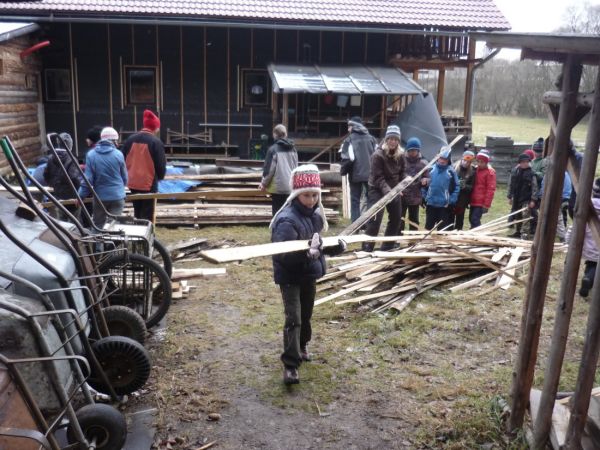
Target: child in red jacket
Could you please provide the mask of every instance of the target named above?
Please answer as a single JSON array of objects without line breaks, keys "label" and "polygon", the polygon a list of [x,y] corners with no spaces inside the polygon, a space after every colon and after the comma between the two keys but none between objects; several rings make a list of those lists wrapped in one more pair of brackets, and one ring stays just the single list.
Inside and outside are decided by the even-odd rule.
[{"label": "child in red jacket", "polygon": [[483,149],[476,155],[477,168],[473,187],[470,200],[470,209],[469,218],[471,229],[475,228],[481,225],[481,218],[483,214],[487,213],[492,203],[496,187],[496,174],[494,169],[488,166],[491,156],[487,150]]}]

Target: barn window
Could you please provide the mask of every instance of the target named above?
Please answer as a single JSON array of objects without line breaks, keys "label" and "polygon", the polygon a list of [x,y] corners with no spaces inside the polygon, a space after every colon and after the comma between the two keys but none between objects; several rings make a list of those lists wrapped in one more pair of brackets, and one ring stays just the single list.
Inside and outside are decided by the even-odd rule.
[{"label": "barn window", "polygon": [[69,70],[67,69],[46,69],[44,72],[44,77],[45,97],[47,102],[71,102],[71,90]]},{"label": "barn window", "polygon": [[156,104],[157,98],[157,70],[155,66],[125,66],[126,94],[127,105],[152,105]]},{"label": "barn window", "polygon": [[243,91],[244,106],[248,107],[261,106],[268,106],[270,97],[269,93],[270,89],[270,79],[267,71],[263,70],[243,69],[243,81],[244,93]]}]

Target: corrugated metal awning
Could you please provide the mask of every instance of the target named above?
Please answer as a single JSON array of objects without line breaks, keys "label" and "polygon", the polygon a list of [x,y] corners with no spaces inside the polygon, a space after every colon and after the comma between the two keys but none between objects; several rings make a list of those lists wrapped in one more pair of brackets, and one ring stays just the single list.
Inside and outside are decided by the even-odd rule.
[{"label": "corrugated metal awning", "polygon": [[33,23],[13,22],[0,22],[0,42],[3,42],[31,32],[35,31],[40,28],[38,25]]},{"label": "corrugated metal awning", "polygon": [[270,64],[268,69],[273,85],[274,91],[280,93],[304,93],[323,94],[332,93],[354,95],[414,95],[426,92],[402,70],[390,67],[346,66],[292,65]]}]

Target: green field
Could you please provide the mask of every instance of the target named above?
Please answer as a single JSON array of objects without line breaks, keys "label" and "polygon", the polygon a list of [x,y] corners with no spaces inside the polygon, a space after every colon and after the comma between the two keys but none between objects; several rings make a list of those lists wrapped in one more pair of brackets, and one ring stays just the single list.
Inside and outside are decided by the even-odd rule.
[{"label": "green field", "polygon": [[[473,115],[473,138],[476,145],[484,146],[487,135],[502,136],[508,136],[513,138],[514,142],[521,142],[532,143],[539,137],[546,137],[549,132],[550,126],[547,119],[510,116]],[[573,132],[573,139],[577,147],[580,148],[584,145],[587,128],[585,124],[576,126]]]}]

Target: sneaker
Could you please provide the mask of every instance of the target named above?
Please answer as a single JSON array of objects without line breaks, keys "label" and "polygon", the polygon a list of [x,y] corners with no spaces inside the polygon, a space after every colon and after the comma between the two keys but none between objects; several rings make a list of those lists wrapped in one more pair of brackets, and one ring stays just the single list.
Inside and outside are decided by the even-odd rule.
[{"label": "sneaker", "polygon": [[298,372],[297,368],[284,367],[284,371],[283,376],[283,381],[285,385],[299,384],[299,379]]},{"label": "sneaker", "polygon": [[579,295],[582,297],[587,297],[592,287],[592,281],[586,278],[583,278],[581,284],[580,290],[579,291]]},{"label": "sneaker", "polygon": [[310,361],[312,360],[312,356],[308,351],[306,346],[300,348],[300,354],[302,361]]}]

